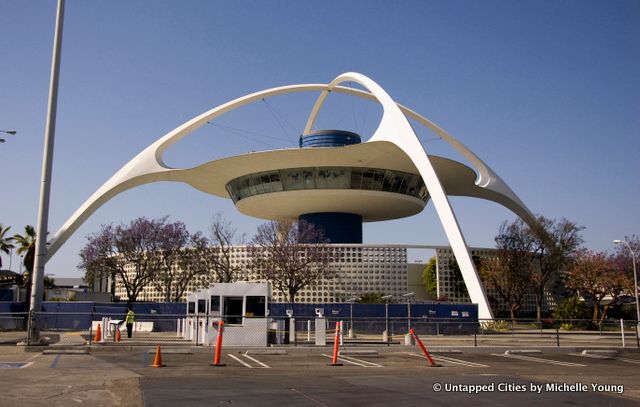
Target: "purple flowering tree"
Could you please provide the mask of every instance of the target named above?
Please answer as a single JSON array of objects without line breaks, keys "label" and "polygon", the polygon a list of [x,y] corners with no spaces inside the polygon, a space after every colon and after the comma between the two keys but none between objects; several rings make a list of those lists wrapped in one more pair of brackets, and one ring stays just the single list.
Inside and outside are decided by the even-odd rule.
[{"label": "purple flowering tree", "polygon": [[167,217],[153,220],[142,217],[131,221],[128,225],[122,224],[117,226],[109,225],[103,225],[97,233],[88,236],[88,242],[80,253],[81,261],[78,267],[85,271],[85,280],[89,282],[108,274],[121,281],[127,293],[127,301],[132,302],[136,301],[143,289],[152,283],[158,283],[165,298],[171,298],[175,288],[174,279],[181,250],[190,239],[183,222],[167,223]]},{"label": "purple flowering tree", "polygon": [[322,232],[309,223],[302,221],[298,222],[290,221],[272,221],[259,226],[256,234],[249,245],[250,255],[250,269],[273,284],[274,288],[281,292],[287,299],[289,303],[294,303],[296,295],[302,289],[322,279],[334,278],[336,270],[331,263],[337,260],[338,253],[330,247]]}]

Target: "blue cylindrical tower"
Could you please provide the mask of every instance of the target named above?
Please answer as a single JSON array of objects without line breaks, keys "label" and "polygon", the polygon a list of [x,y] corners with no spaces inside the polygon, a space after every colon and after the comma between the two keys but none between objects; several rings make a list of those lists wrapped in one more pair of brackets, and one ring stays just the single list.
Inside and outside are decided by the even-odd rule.
[{"label": "blue cylindrical tower", "polygon": [[[298,219],[313,224],[316,228],[321,230],[326,238],[332,243],[362,243],[363,239],[362,234],[362,216],[351,213],[327,212],[321,212],[319,213],[309,213],[300,215]],[[359,135],[352,132],[341,130],[320,130],[301,136],[299,140],[299,148],[328,147],[342,147],[361,143],[361,139]]]},{"label": "blue cylindrical tower", "polygon": [[321,130],[301,136],[299,140],[299,147],[303,148],[310,147],[339,147],[361,143],[361,139],[359,135],[352,132],[341,130]]}]

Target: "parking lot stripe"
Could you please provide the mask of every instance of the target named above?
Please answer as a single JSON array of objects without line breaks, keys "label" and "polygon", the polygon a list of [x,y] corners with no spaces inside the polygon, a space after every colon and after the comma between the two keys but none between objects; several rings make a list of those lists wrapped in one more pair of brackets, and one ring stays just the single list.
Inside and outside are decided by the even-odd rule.
[{"label": "parking lot stripe", "polygon": [[239,358],[232,354],[229,354],[227,355],[237,361],[243,365],[248,368],[254,368],[251,365],[245,362]]},{"label": "parking lot stripe", "polygon": [[[459,359],[438,355],[440,356],[431,356],[435,360],[470,367],[490,367],[486,365],[473,362],[466,361]],[[406,352],[408,355],[424,359],[424,355],[417,354],[408,352]]]},{"label": "parking lot stripe", "polygon": [[[384,366],[369,362],[353,358],[347,359],[346,357],[342,356],[338,356],[337,360],[344,362],[363,367],[384,367]],[[326,354],[322,354],[322,356],[332,359],[334,357]],[[350,360],[350,359],[354,359],[355,360]]]},{"label": "parking lot stripe", "polygon": [[535,357],[521,355],[511,354],[491,354],[497,356],[528,361],[564,366],[582,367],[586,367],[587,365],[575,363],[558,361],[554,360],[546,359]]},{"label": "parking lot stripe", "polygon": [[269,368],[271,367],[262,362],[250,356],[245,353],[246,354],[243,354],[244,357],[251,360],[252,361],[260,365],[265,368]]},{"label": "parking lot stripe", "polygon": [[350,360],[349,359],[354,361],[359,362],[366,364],[367,364],[371,367],[383,367],[385,366],[368,361],[360,359],[350,356],[345,356],[343,355],[338,357],[346,360]]},{"label": "parking lot stripe", "polygon": [[451,363],[471,367],[490,367],[487,365],[473,362],[465,361],[463,360],[450,357],[443,356],[437,355],[439,356],[433,356],[434,361],[435,360],[442,361]]}]

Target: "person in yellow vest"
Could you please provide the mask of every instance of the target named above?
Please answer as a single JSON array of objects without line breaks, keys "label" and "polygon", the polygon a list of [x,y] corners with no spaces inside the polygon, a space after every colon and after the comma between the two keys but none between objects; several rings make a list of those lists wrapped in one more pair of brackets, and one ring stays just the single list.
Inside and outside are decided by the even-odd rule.
[{"label": "person in yellow vest", "polygon": [[132,335],[133,325],[135,321],[135,314],[132,308],[129,308],[128,312],[127,312],[125,320],[127,332],[127,337],[131,339]]}]

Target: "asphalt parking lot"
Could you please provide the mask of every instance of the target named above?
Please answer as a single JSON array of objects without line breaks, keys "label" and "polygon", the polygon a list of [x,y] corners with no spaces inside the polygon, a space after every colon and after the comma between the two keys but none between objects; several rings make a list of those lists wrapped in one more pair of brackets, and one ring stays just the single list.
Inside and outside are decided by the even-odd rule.
[{"label": "asphalt parking lot", "polygon": [[[393,347],[345,349],[339,360],[342,366],[331,366],[331,348],[249,349],[225,349],[222,354],[223,367],[210,366],[213,357],[209,348],[165,348],[162,357],[166,367],[153,369],[154,349],[147,347],[124,349],[94,349],[91,354],[26,353],[4,346],[0,350],[0,374],[5,392],[0,405],[21,405],[164,406],[233,405],[248,406],[380,406],[384,405],[405,406],[474,404],[479,405],[538,405],[547,402],[557,405],[586,405],[609,406],[638,405],[640,401],[640,353],[632,351],[618,353],[559,351],[525,352],[488,349],[484,352],[445,351],[433,354],[434,361],[441,367],[431,367],[417,348]],[[22,367],[9,366],[11,362],[28,364]]]}]

